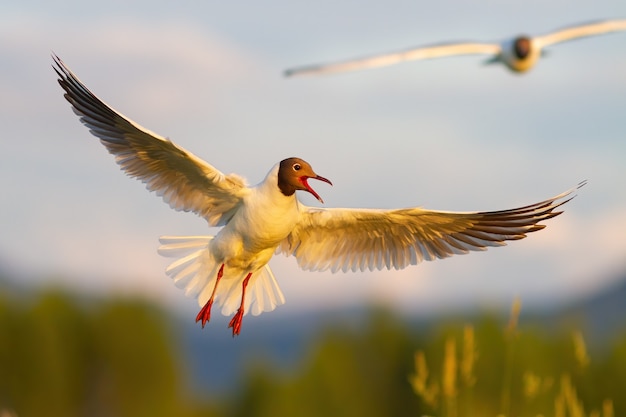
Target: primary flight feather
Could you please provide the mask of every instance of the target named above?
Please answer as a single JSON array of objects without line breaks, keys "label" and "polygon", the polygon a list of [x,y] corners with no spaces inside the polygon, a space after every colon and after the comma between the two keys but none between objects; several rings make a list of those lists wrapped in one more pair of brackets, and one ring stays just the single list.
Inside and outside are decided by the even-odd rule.
[{"label": "primary flight feather", "polygon": [[127,174],[144,182],[149,190],[157,192],[173,209],[193,212],[206,219],[210,226],[223,226],[215,236],[162,236],[159,251],[162,255],[176,258],[165,271],[188,296],[197,297],[201,309],[196,318],[204,326],[209,321],[213,304],[221,306],[223,315],[235,314],[229,324],[234,335],[239,334],[243,317],[249,310],[255,315],[284,303],[284,297],[268,265],[269,261],[276,252],[294,256],[301,267],[307,270],[356,271],[404,268],[421,262],[503,245],[506,240],[516,240],[545,227],[541,222],[561,214],[556,209],[573,197],[571,190],[541,202],[510,210],[486,212],[451,212],[411,208],[388,210],[307,207],[296,199],[296,191],[307,191],[323,202],[307,181],[314,179],[331,184],[329,180],[317,174],[305,160],[292,157],[275,164],[260,183],[250,187],[239,175],[227,175],[169,140],[144,128],[110,107],[88,90],[57,56],[53,56],[56,71],[67,100],[81,120],[109,151]]}]

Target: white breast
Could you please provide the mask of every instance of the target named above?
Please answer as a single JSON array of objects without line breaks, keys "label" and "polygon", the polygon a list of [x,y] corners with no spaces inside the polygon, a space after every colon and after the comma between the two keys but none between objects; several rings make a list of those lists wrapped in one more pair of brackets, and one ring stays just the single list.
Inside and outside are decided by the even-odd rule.
[{"label": "white breast", "polygon": [[255,265],[269,261],[279,243],[284,240],[293,229],[299,218],[298,204],[295,195],[286,196],[281,193],[278,187],[277,179],[278,165],[272,169],[263,182],[251,188],[250,194],[245,197],[242,205],[237,211],[228,224],[222,229],[211,243],[211,250],[218,261],[227,261],[236,258],[240,261],[242,269],[246,264]]}]

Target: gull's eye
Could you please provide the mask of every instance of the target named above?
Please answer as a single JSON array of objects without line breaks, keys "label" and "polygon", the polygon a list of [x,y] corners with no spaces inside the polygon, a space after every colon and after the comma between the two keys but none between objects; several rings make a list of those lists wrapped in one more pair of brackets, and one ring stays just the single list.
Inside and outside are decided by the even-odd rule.
[{"label": "gull's eye", "polygon": [[297,163],[293,165],[293,170],[295,171],[299,171],[301,169],[301,165],[298,163]]}]

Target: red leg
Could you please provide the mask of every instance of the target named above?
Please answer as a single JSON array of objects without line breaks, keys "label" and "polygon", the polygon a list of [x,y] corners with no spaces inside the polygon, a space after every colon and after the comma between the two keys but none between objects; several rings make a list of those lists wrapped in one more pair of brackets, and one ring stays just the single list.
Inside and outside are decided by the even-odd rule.
[{"label": "red leg", "polygon": [[242,288],[242,294],[241,303],[239,308],[234,316],[231,320],[228,327],[233,329],[233,337],[240,334],[242,320],[244,312],[245,291],[252,273],[250,272],[243,281]]},{"label": "red leg", "polygon": [[214,299],[216,292],[217,287],[219,282],[223,275],[224,264],[222,264],[218,272],[216,281],[210,298],[206,304],[202,308],[198,314],[196,318],[196,322],[201,321],[202,323],[202,329],[205,325],[210,319],[211,313],[211,309]]}]

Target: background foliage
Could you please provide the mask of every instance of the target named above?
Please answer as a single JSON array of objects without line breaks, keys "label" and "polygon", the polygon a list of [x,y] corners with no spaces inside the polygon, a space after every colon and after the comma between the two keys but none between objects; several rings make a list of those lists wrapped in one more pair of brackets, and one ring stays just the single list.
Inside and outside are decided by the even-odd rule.
[{"label": "background foliage", "polygon": [[[86,302],[53,290],[35,297],[15,297],[0,293],[0,415],[63,417],[82,416],[158,417],[163,416],[309,416],[330,415],[353,416],[420,416],[424,415],[459,416],[549,416],[590,415],[597,416],[626,415],[626,399],[622,394],[626,381],[626,333],[614,335],[609,342],[588,352],[583,334],[573,328],[555,331],[531,324],[518,325],[494,316],[485,315],[469,323],[451,321],[437,322],[427,329],[416,329],[384,309],[372,309],[363,326],[330,326],[321,331],[297,365],[286,370],[269,361],[260,359],[246,367],[240,386],[226,397],[192,394],[187,362],[181,357],[173,317],[138,299],[110,299]],[[416,378],[422,378],[422,393],[416,383]],[[570,406],[575,403],[580,406],[577,412]]]}]

